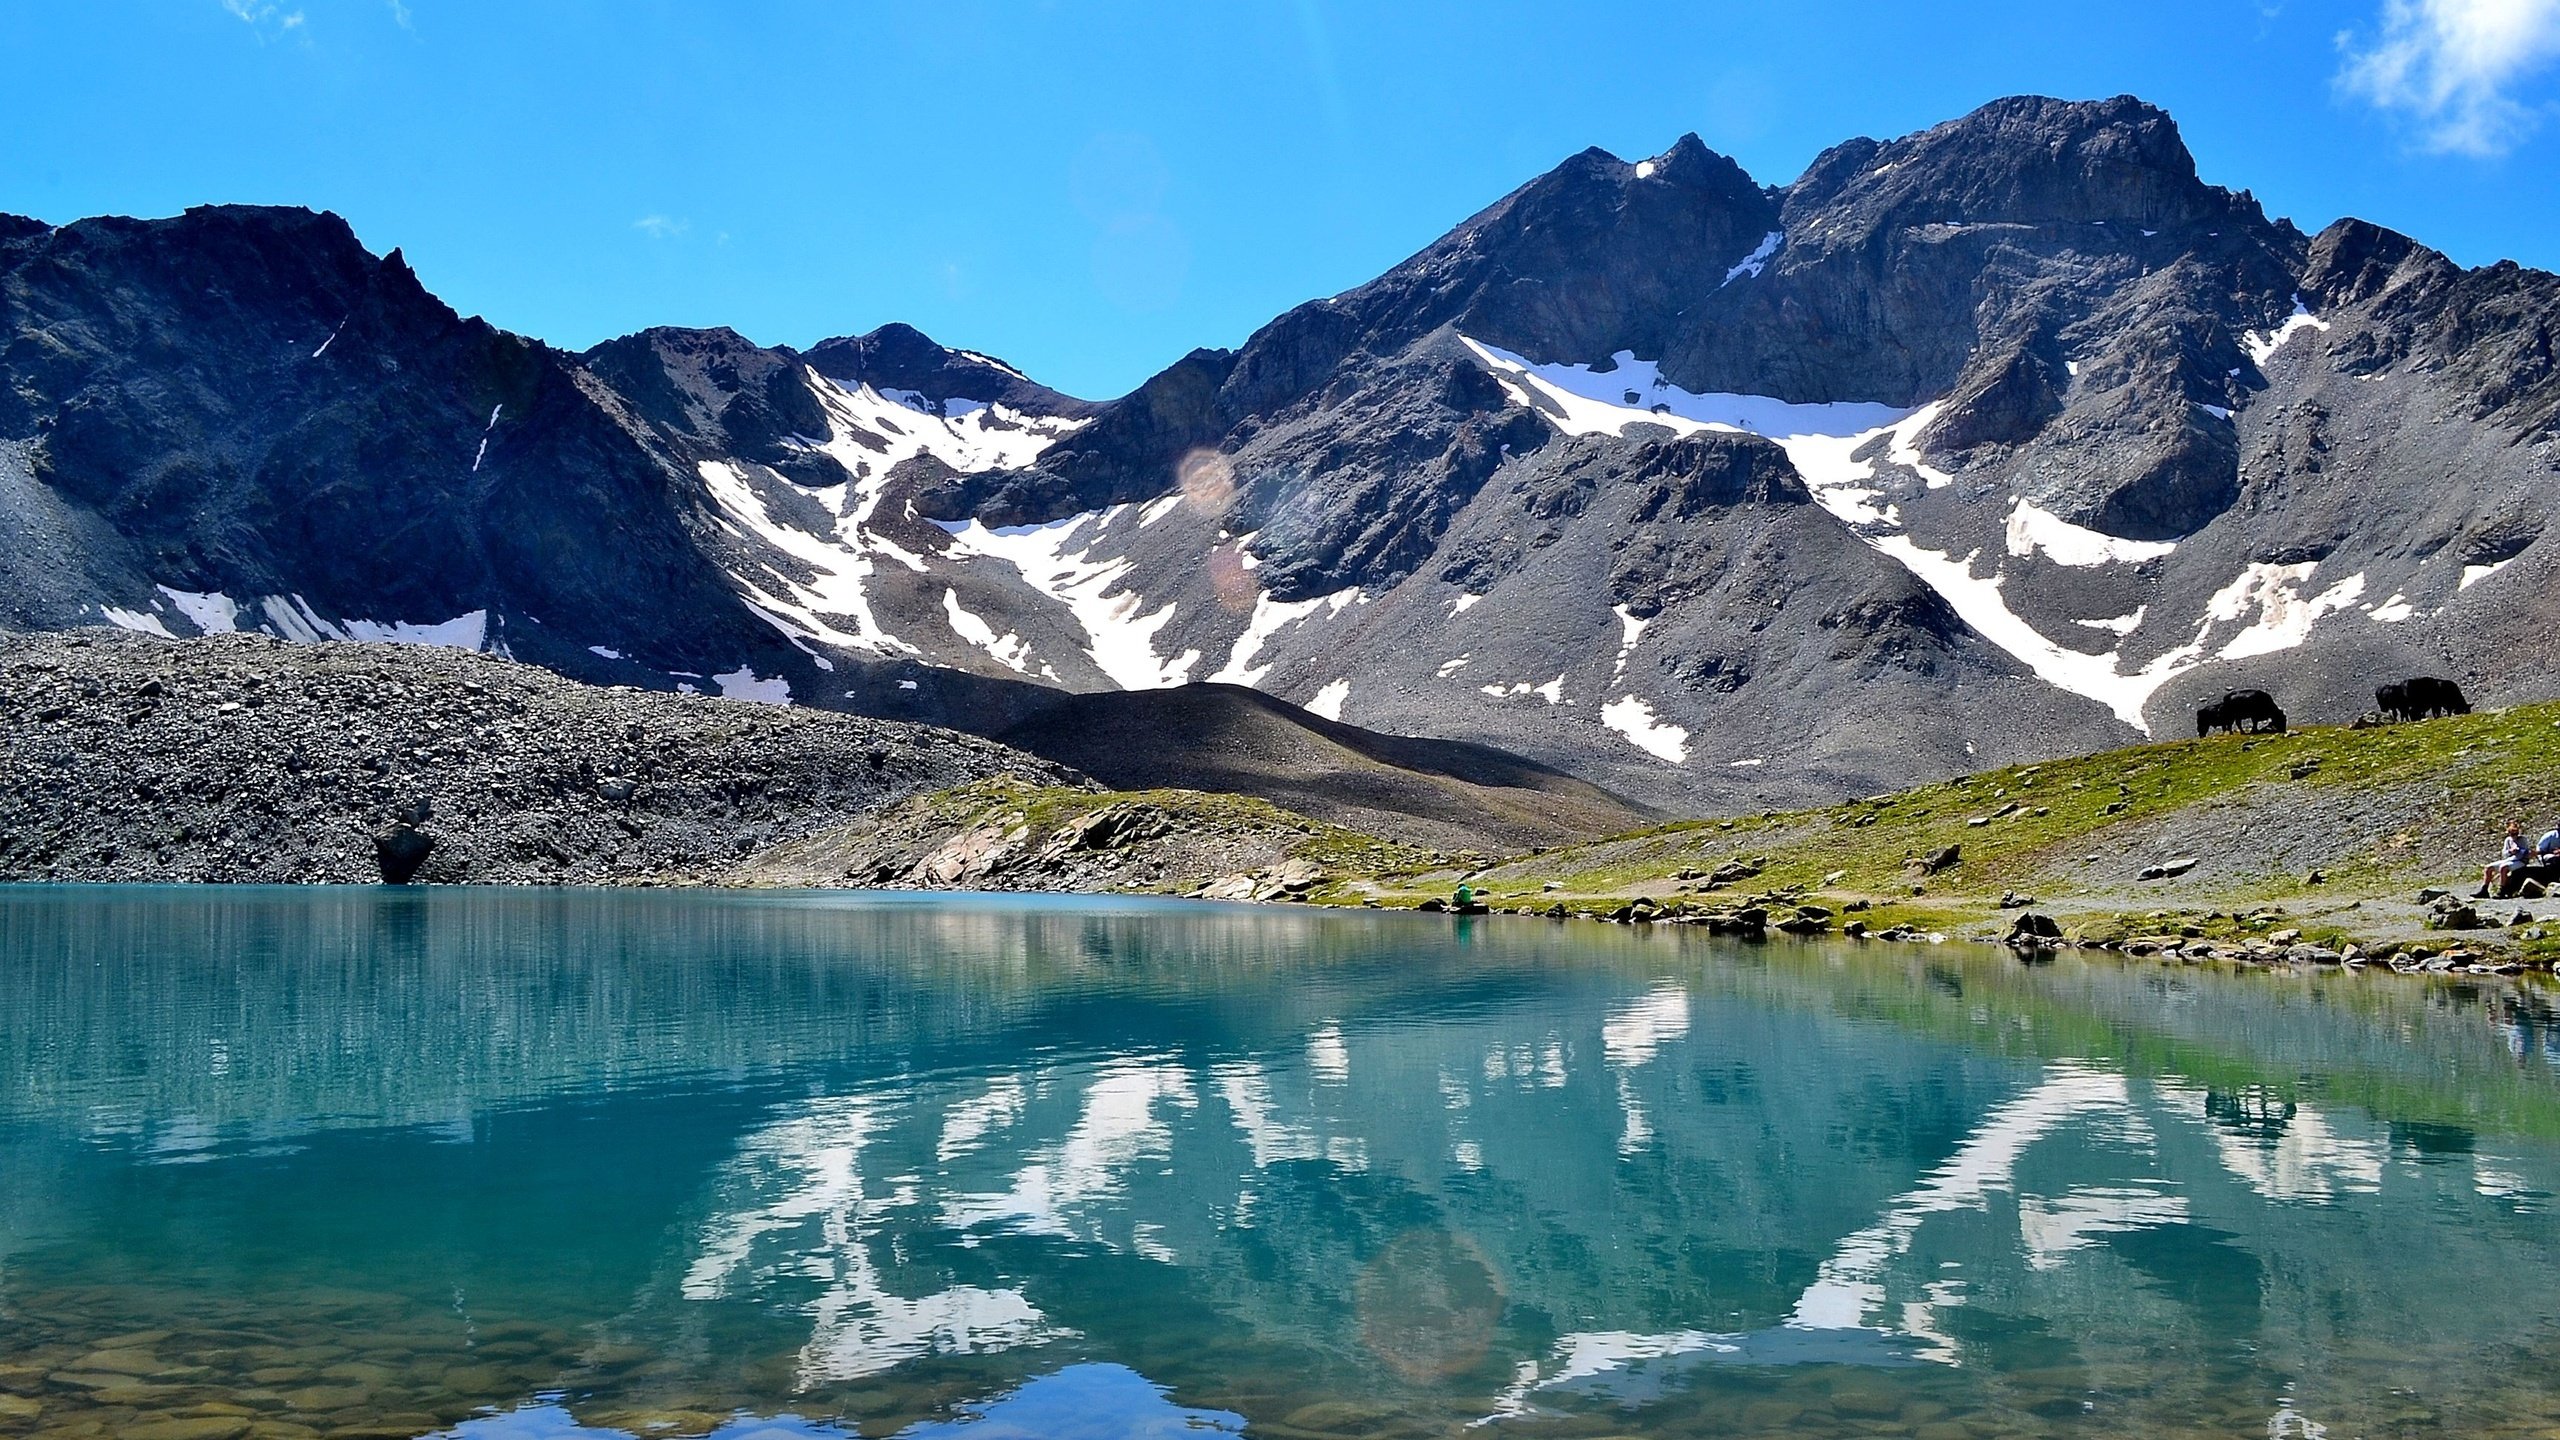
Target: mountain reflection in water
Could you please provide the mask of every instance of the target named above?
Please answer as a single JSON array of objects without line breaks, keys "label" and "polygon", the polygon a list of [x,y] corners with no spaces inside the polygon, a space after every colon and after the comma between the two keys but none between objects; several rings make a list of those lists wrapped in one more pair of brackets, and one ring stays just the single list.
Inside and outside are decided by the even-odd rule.
[{"label": "mountain reflection in water", "polygon": [[2491,1428],[2553,1409],[2550,1198],[2560,1154],[2546,992],[2382,977],[2236,975],[2095,957],[2035,967],[1956,947],[1732,946],[1674,932],[1096,900],[695,893],[19,890],[0,898],[0,1436],[56,1425],[260,1424],[466,1436],[1343,1434],[1580,1433],[1833,1433],[1875,1423],[1957,1437],[2320,1426],[2339,1434]]}]

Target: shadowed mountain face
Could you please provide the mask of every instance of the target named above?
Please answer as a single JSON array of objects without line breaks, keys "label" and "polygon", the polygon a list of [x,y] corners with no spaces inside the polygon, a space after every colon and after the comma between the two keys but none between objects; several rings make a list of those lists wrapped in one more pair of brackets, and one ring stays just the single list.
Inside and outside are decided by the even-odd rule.
[{"label": "shadowed mountain face", "polygon": [[[2132,98],[2076,103],[2026,97],[1894,141],[1846,141],[1785,187],[1765,187],[1691,138],[1635,164],[1592,150],[1531,181],[1369,285],[1283,314],[1234,351],[1196,351],[1120,400],[1089,404],[899,325],[793,353],[718,331],[649,330],[573,357],[457,317],[327,216],[214,209],[167,221],[0,226],[0,506],[30,539],[0,578],[10,622],[405,636],[502,648],[591,680],[703,688],[1002,731],[1072,693],[1221,680],[1373,730],[1497,745],[1654,805],[1740,806],[1820,799],[2179,728],[2198,696],[2259,684],[2301,718],[2345,719],[2381,680],[2445,673],[2490,702],[2548,694],[2554,560],[2537,546],[2560,451],[2560,279],[2508,265],[2466,272],[2413,240],[2349,219],[2311,237],[2201,178],[2168,116]],[[1178,706],[1114,710],[1170,725]]]},{"label": "shadowed mountain face", "polygon": [[1488,746],[1378,734],[1317,717],[1253,689],[1229,685],[1187,685],[1168,689],[1076,695],[1005,732],[1005,743],[1074,768],[1116,789],[1164,786],[1256,795],[1307,816],[1380,834],[1406,835],[1459,849],[1486,842],[1515,851],[1637,829],[1656,817],[1586,782]]}]

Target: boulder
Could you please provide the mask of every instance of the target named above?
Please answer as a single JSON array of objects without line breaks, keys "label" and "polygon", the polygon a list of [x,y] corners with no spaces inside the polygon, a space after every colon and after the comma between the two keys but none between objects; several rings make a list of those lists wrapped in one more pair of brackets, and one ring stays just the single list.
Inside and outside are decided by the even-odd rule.
[{"label": "boulder", "polygon": [[1217,878],[1203,885],[1193,892],[1191,898],[1209,900],[1243,902],[1253,900],[1259,881],[1252,873],[1237,873]]},{"label": "boulder", "polygon": [[404,821],[377,832],[373,838],[379,872],[384,883],[398,885],[409,883],[430,856],[436,843],[433,837]]},{"label": "boulder", "polygon": [[2063,937],[2063,930],[2051,916],[2027,910],[2015,918],[2006,938],[2007,943],[2014,945],[2059,942]]},{"label": "boulder", "polygon": [[1712,913],[1706,917],[1705,922],[1710,935],[1724,935],[1755,939],[1763,938],[1769,923],[1769,912],[1756,905],[1735,910]]},{"label": "boulder", "polygon": [[1281,891],[1295,895],[1313,889],[1323,881],[1325,876],[1321,868],[1306,858],[1290,858],[1267,872],[1271,884]]},{"label": "boulder", "polygon": [[2461,931],[2481,928],[2482,921],[2476,909],[2471,905],[2458,902],[2439,902],[2427,918],[2426,923],[2430,929]]}]

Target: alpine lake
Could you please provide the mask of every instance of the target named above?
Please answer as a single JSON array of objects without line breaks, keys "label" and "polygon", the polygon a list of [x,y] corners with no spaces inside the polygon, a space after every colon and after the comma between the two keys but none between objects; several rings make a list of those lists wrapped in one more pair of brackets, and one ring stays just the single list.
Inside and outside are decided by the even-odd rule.
[{"label": "alpine lake", "polygon": [[2530,984],[2341,973],[2269,975],[2075,953],[2038,963],[1971,947],[1726,942],[1672,929],[1099,899],[735,892],[32,887],[0,890],[0,1436],[237,1440],[241,1437],[1113,1437],[2092,1436],[2560,1436],[2560,1006]]}]

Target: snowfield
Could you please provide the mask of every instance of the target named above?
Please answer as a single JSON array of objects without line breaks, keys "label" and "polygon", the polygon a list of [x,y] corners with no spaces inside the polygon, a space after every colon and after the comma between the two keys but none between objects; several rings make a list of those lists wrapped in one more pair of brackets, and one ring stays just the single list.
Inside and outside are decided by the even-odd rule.
[{"label": "snowfield", "polygon": [[[2208,659],[2262,655],[2300,646],[2321,619],[2354,605],[2364,592],[2364,575],[2347,576],[2306,597],[2314,565],[2252,565],[2214,594],[2197,620],[2193,637],[2136,666],[2124,660],[2125,642],[2147,624],[2162,623],[2149,604],[2123,616],[2074,620],[2073,624],[2119,636],[2117,648],[2096,654],[2056,642],[2015,611],[2003,594],[2006,561],[2038,561],[2074,568],[2142,565],[2172,556],[2178,542],[2129,540],[2074,524],[2022,498],[2013,499],[2003,522],[2003,554],[1932,549],[1908,533],[1875,458],[1917,479],[1926,490],[1944,488],[1954,477],[1926,465],[1917,443],[1939,411],[1938,402],[1903,408],[1871,402],[1796,403],[1762,395],[1690,392],[1662,378],[1659,365],[1621,350],[1604,370],[1587,364],[1546,364],[1461,336],[1464,342],[1518,403],[1536,410],[1566,434],[1624,434],[1632,424],[1659,425],[1679,434],[1717,432],[1758,434],[1782,447],[1819,505],[1939,594],[1972,629],[2057,688],[2099,702],[2128,726],[2148,734],[2145,706],[2163,684]],[[1602,712],[1611,727],[1658,754],[1675,747],[1659,741],[1649,705],[1623,696]],[[2248,339],[2260,363],[2300,330],[2328,327],[2297,300],[2295,313],[2277,333]],[[1620,611],[1626,631],[1617,663],[1621,675],[1641,625]],[[2371,618],[2388,622],[2406,617],[2406,602],[2396,595]],[[2473,567],[2464,584],[2486,577],[2487,567]]]}]

